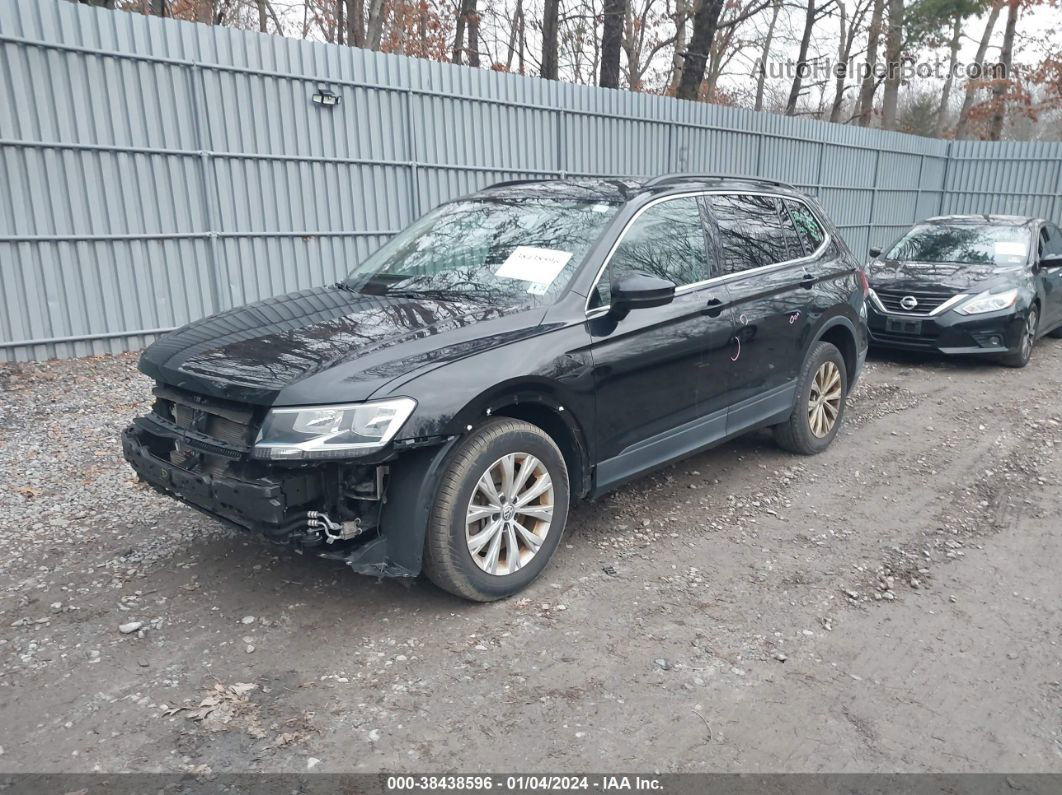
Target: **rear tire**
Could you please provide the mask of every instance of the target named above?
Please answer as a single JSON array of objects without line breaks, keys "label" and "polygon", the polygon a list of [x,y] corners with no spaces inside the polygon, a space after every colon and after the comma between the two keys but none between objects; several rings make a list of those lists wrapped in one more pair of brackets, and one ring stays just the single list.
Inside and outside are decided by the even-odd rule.
[{"label": "rear tire", "polygon": [[1030,360],[1032,352],[1037,340],[1039,317],[1039,308],[1034,303],[1027,312],[1026,323],[1018,350],[1002,355],[999,360],[1003,365],[1014,368],[1024,368]]},{"label": "rear tire", "polygon": [[563,456],[551,437],[535,425],[512,418],[491,419],[475,430],[453,450],[443,472],[432,509],[425,544],[423,569],[428,578],[442,589],[469,600],[486,602],[508,597],[523,589],[546,568],[564,533],[569,504],[569,480]]},{"label": "rear tire", "polygon": [[784,449],[801,455],[812,455],[822,452],[830,445],[843,422],[847,399],[848,379],[844,358],[835,345],[823,341],[813,345],[806,358],[798,378],[796,403],[789,420],[773,427],[775,440]]}]

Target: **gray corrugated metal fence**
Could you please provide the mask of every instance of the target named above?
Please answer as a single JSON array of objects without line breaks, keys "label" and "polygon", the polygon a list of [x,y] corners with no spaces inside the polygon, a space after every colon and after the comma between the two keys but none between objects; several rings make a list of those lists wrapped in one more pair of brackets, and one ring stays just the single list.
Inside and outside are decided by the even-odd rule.
[{"label": "gray corrugated metal fence", "polygon": [[[919,218],[942,211],[1005,211],[1059,216],[1062,145],[955,143],[502,74],[329,45],[106,11],[57,0],[3,0],[0,14],[0,360],[22,360],[128,350],[196,317],[285,291],[336,280],[389,235],[436,204],[497,180],[527,176],[646,175],[678,170],[752,174],[791,182],[819,196],[855,252],[885,241]],[[309,98],[322,85],[342,97],[339,106],[325,110]]]}]

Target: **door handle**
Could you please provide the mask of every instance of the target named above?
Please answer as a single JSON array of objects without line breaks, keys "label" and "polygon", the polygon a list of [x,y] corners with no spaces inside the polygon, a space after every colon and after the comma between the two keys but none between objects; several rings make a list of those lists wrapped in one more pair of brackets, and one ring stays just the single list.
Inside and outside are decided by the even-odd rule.
[{"label": "door handle", "polygon": [[706,308],[704,309],[704,313],[711,317],[718,317],[722,312],[725,303],[718,297],[711,297],[706,303]]},{"label": "door handle", "polygon": [[805,289],[810,289],[814,286],[815,280],[814,276],[806,272],[802,277],[800,281],[800,286]]}]

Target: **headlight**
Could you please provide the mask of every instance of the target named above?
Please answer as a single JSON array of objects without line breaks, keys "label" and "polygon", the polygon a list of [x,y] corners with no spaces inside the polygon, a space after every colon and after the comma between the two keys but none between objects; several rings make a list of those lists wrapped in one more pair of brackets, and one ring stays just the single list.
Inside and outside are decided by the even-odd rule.
[{"label": "headlight", "polygon": [[973,297],[957,307],[956,311],[962,314],[970,315],[997,311],[1011,307],[1016,303],[1018,295],[1018,289],[1013,289],[998,293],[983,292]]},{"label": "headlight", "polygon": [[254,453],[255,457],[295,459],[345,456],[351,451],[365,451],[384,447],[394,436],[415,409],[416,401],[410,398],[398,398],[365,403],[295,408],[274,408],[269,411],[256,441]]}]

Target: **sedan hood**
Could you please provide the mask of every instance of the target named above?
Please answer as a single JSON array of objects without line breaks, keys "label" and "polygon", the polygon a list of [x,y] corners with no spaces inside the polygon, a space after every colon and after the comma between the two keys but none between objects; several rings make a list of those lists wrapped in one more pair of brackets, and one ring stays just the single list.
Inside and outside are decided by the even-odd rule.
[{"label": "sedan hood", "polygon": [[216,397],[257,404],[302,405],[365,400],[394,378],[536,333],[544,313],[544,308],[491,306],[480,301],[417,299],[359,295],[334,286],[302,291],[243,306],[197,321],[167,335],[144,351],[139,368],[149,376],[167,384]]},{"label": "sedan hood", "polygon": [[872,288],[923,290],[938,290],[956,293],[979,292],[990,287],[996,282],[1021,272],[1021,267],[1002,268],[998,266],[963,263],[923,263],[892,260],[875,260],[868,266],[868,278]]}]

